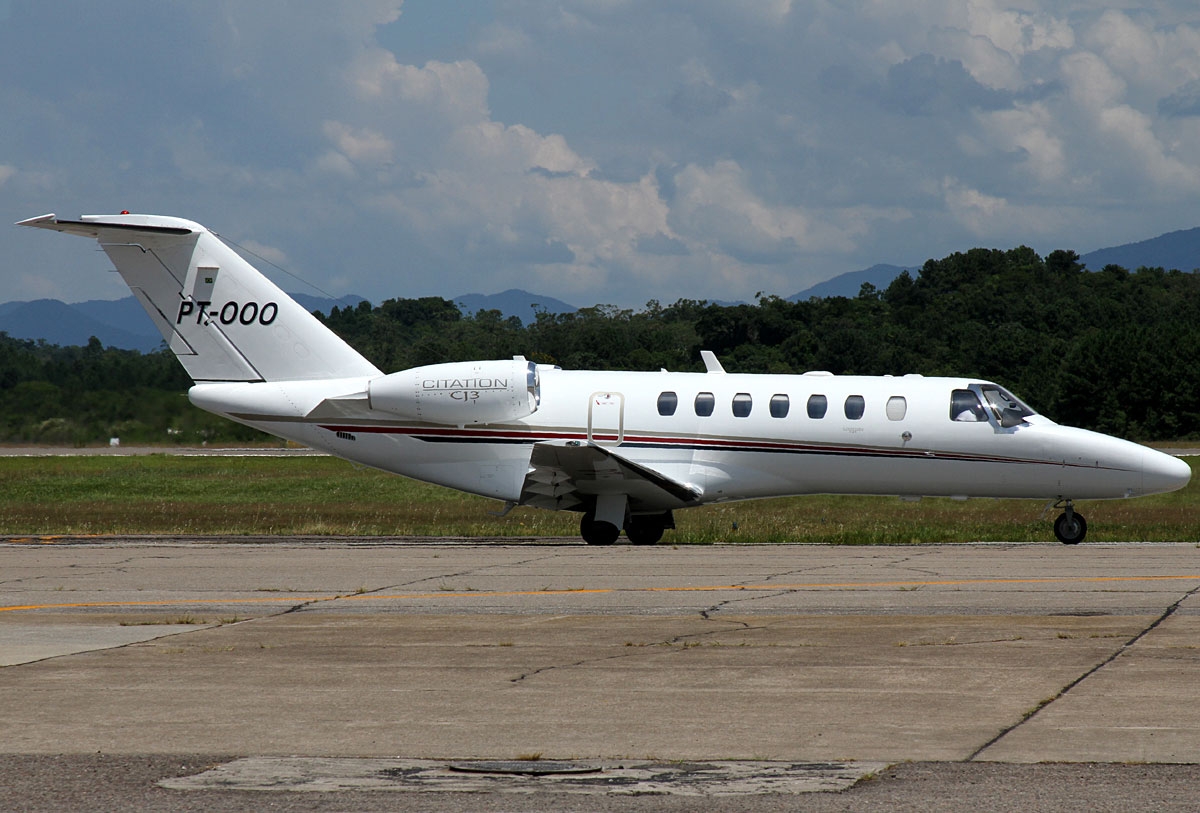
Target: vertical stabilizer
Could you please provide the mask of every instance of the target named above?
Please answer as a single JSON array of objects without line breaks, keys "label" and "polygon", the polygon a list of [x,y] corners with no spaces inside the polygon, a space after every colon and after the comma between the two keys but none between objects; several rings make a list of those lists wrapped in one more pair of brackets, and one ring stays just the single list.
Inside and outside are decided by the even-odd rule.
[{"label": "vertical stabilizer", "polygon": [[183,219],[149,215],[82,216],[78,221],[60,220],[53,214],[22,221],[18,224],[96,238],[190,376],[198,383],[207,382],[307,380],[380,375],[380,371],[287,295],[205,227]]}]

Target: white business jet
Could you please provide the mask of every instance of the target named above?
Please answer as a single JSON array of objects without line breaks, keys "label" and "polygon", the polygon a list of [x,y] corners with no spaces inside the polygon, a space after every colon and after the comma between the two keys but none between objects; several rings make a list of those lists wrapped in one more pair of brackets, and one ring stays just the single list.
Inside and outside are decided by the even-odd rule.
[{"label": "white business jet", "polygon": [[18,224],[96,238],[194,382],[188,397],[198,407],[280,437],[380,469],[519,505],[580,512],[582,538],[590,544],[612,544],[623,530],[634,544],[655,544],[674,523],[673,510],[716,502],[804,494],[1035,498],[1063,507],[1053,530],[1063,544],[1083,541],[1087,527],[1073,500],[1123,498],[1172,491],[1187,485],[1191,468],[1176,457],[1102,434],[1058,425],[992,382],[968,378],[867,376],[726,374],[712,353],[703,353],[707,373],[567,371],[522,358],[440,364],[383,374],[202,225],[178,218],[124,213],[62,221],[51,213]]}]

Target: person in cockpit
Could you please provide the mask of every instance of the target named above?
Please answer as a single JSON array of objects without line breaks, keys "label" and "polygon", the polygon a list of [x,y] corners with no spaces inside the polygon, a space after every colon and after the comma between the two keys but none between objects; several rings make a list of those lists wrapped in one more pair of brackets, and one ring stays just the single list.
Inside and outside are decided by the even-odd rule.
[{"label": "person in cockpit", "polygon": [[952,398],[950,412],[951,419],[957,422],[986,422],[986,416],[981,403],[975,392],[963,389],[957,389],[952,392]]}]

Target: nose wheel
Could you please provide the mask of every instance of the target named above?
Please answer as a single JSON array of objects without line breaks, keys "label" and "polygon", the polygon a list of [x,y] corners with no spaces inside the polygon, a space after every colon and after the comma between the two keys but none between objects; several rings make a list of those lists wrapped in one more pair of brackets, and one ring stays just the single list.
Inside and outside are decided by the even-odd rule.
[{"label": "nose wheel", "polygon": [[1082,542],[1087,532],[1087,524],[1085,519],[1082,515],[1075,512],[1072,504],[1068,499],[1063,513],[1058,516],[1054,523],[1054,532],[1057,539],[1064,544],[1073,545]]}]

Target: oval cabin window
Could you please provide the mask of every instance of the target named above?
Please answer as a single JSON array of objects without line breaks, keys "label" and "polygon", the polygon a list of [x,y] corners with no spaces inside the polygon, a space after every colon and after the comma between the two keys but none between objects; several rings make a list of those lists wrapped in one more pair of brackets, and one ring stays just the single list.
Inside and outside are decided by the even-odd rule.
[{"label": "oval cabin window", "polygon": [[790,401],[788,395],[784,394],[776,394],[771,397],[769,404],[770,415],[775,418],[783,418],[787,416],[790,408]]},{"label": "oval cabin window", "polygon": [[851,395],[846,398],[844,409],[845,417],[850,420],[861,420],[865,411],[865,399],[860,395]]},{"label": "oval cabin window", "polygon": [[678,397],[676,393],[668,391],[660,394],[657,401],[658,413],[662,416],[671,416],[675,414],[678,404]]},{"label": "oval cabin window", "polygon": [[889,398],[886,405],[886,414],[889,420],[896,421],[903,420],[906,414],[906,399],[901,396],[894,396]]},{"label": "oval cabin window", "polygon": [[810,396],[807,402],[807,413],[810,419],[820,419],[824,417],[827,411],[828,405],[828,401],[825,395],[815,394]]},{"label": "oval cabin window", "polygon": [[702,392],[697,394],[694,404],[695,414],[702,417],[707,417],[712,415],[715,407],[715,398],[712,392]]}]

